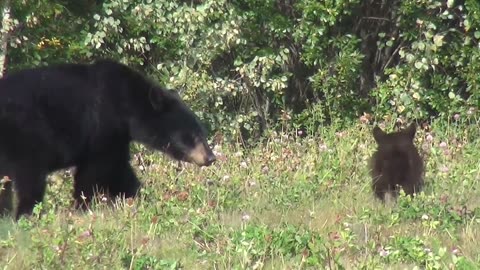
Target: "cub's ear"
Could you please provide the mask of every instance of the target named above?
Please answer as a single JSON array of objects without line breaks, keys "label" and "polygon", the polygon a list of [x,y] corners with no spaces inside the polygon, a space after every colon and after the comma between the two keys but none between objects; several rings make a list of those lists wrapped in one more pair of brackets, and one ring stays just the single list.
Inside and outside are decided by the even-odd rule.
[{"label": "cub's ear", "polygon": [[417,127],[415,123],[413,123],[409,125],[410,126],[406,128],[403,132],[405,134],[412,140],[413,140],[415,136],[416,130]]},{"label": "cub's ear", "polygon": [[375,126],[373,130],[373,134],[374,138],[377,143],[381,143],[382,142],[384,137],[387,134],[377,126]]}]

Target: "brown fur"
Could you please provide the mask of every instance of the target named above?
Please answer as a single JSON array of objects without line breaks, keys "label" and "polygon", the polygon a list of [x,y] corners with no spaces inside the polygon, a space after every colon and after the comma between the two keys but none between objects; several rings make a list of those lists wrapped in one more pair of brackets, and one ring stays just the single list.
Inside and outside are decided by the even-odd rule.
[{"label": "brown fur", "polygon": [[424,184],[423,175],[424,166],[423,161],[418,152],[413,142],[416,130],[416,124],[412,124],[407,128],[398,132],[386,133],[377,126],[373,129],[373,135],[378,146],[377,150],[373,155],[371,161],[372,188],[377,198],[384,201],[386,192],[391,192],[395,198],[398,194],[398,187],[401,186],[407,195],[412,195],[419,192],[422,188]]}]

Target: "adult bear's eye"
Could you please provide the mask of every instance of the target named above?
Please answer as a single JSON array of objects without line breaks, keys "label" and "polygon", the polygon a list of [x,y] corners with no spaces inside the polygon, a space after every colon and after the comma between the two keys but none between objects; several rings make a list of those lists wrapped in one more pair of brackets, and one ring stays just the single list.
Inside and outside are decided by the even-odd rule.
[{"label": "adult bear's eye", "polygon": [[181,140],[182,144],[189,146],[193,146],[195,145],[195,141],[194,137],[191,134],[185,133],[181,135]]}]

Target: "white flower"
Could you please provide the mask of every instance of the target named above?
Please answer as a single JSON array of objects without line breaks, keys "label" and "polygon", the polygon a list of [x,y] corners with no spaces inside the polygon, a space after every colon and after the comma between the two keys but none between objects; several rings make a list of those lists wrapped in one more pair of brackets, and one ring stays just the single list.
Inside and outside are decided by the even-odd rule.
[{"label": "white flower", "polygon": [[379,255],[382,257],[384,257],[388,256],[390,252],[387,250],[386,251],[383,247],[379,247],[381,248],[378,248]]}]

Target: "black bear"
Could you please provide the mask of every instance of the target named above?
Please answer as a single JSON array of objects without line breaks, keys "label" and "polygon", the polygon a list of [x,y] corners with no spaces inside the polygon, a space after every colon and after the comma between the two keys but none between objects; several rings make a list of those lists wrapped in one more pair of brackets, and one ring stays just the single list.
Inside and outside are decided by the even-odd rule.
[{"label": "black bear", "polygon": [[[184,103],[175,91],[162,88],[127,66],[110,60],[103,60],[90,64],[65,64],[29,69],[10,74],[0,79],[0,175],[12,178],[17,193],[18,203],[15,219],[31,213],[35,204],[42,201],[46,186],[46,175],[56,170],[75,166],[73,197],[77,206],[90,201],[97,189],[105,190],[111,196],[133,197],[138,191],[140,184],[129,163],[129,145],[131,141],[136,141],[161,151],[175,159],[194,163],[200,166],[207,166],[213,163],[216,159],[206,141],[206,131],[196,116]],[[7,184],[2,196],[7,197],[12,184]]]},{"label": "black bear", "polygon": [[371,161],[371,173],[373,182],[372,187],[376,197],[384,201],[386,192],[391,192],[395,198],[398,194],[398,187],[401,186],[407,195],[412,195],[419,192],[423,186],[423,172],[424,168],[423,161],[418,152],[413,142],[416,131],[416,125],[413,123],[406,129],[388,134],[383,131],[377,126],[373,129],[373,135],[378,146],[377,150],[373,155]]}]

